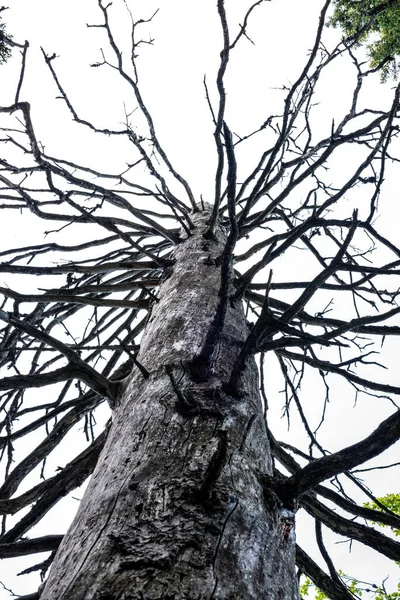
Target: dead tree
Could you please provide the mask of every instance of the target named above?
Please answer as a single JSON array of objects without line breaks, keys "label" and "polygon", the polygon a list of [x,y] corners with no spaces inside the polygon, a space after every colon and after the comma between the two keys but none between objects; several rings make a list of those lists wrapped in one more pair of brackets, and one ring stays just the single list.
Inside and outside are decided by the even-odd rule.
[{"label": "dead tree", "polygon": [[[269,115],[255,131],[240,136],[226,118],[225,74],[232,52],[249,37],[248,22],[263,0],[250,5],[238,30],[230,23],[225,0],[218,0],[216,15],[221,24],[222,46],[216,83],[217,103],[204,85],[214,127],[216,162],[214,197],[202,201],[170,159],[139,87],[137,56],[143,43],[138,27],[152,20],[132,20],[130,61],[117,43],[111,24],[112,6],[99,1],[97,27],[104,29],[109,47],[96,67],[112,66],[130,87],[142,121],[140,134],[129,115],[119,129],[102,128],[81,117],[63,85],[54,55],[42,53],[52,79],[73,120],[96,135],[126,140],[137,156],[123,172],[113,173],[48,154],[23,89],[28,45],[21,46],[22,65],[13,103],[0,108],[4,151],[0,160],[1,207],[5,215],[18,211],[49,222],[58,239],[1,251],[2,294],[0,359],[4,377],[0,382],[1,444],[5,476],[0,492],[0,512],[4,517],[0,540],[0,558],[50,552],[45,561],[27,570],[51,571],[41,589],[28,597],[44,600],[185,599],[298,599],[296,566],[333,600],[353,599],[322,540],[325,528],[395,560],[400,560],[400,543],[370,525],[374,522],[400,529],[400,517],[381,505],[378,511],[348,497],[348,485],[357,486],[368,500],[379,502],[359,478],[357,467],[383,453],[400,437],[399,387],[377,376],[382,341],[400,335],[398,312],[400,246],[379,229],[374,220],[388,165],[396,162],[400,87],[395,88],[388,108],[364,108],[363,89],[375,72],[357,59],[356,40],[344,40],[329,50],[322,41],[329,0],[323,6],[314,43],[299,77],[286,91],[280,115]],[[330,389],[340,379],[348,384],[349,395],[366,395],[377,415],[375,430],[333,453],[320,434],[314,411],[326,429],[329,418]],[[321,75],[346,54],[353,63],[355,83],[348,110],[325,137],[313,130],[314,99]],[[92,476],[68,534],[36,536],[33,529],[57,503]],[[272,378],[283,383],[287,418],[297,414],[305,435],[303,447],[278,440],[267,408],[282,401],[267,394]],[[316,540],[327,570],[322,569],[295,541],[295,514],[301,507],[315,520]],[[354,148],[354,165],[339,184],[330,181],[330,164],[347,148]],[[244,176],[237,159],[240,149],[261,138],[265,148]],[[68,463],[45,474],[45,465],[59,448],[78,446]],[[312,372],[318,392],[311,401],[300,387]],[[285,268],[299,255],[296,278],[287,278]],[[81,451],[76,436],[82,425],[88,442]],[[94,428],[95,414],[106,423],[102,432]],[[105,419],[107,400],[112,414]]]}]

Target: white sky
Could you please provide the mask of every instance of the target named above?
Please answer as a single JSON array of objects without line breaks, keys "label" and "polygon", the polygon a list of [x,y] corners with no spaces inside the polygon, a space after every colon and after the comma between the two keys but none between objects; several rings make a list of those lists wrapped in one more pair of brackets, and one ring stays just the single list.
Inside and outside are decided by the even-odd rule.
[{"label": "white sky", "polygon": [[[3,13],[9,31],[17,41],[29,40],[31,46],[21,99],[32,102],[32,113],[38,136],[48,153],[111,172],[134,159],[128,146],[83,130],[71,121],[63,101],[55,100],[56,90],[42,58],[39,45],[49,54],[56,53],[59,57],[54,65],[80,117],[90,120],[98,127],[118,128],[124,121],[124,104],[128,113],[135,105],[128,88],[120,83],[110,68],[89,69],[88,65],[101,60],[100,47],[107,48],[103,29],[86,28],[86,23],[99,23],[101,17],[95,0],[10,0],[10,10]],[[155,38],[155,45],[142,45],[138,64],[143,96],[153,115],[159,138],[176,168],[187,178],[197,197],[212,198],[216,160],[211,119],[205,100],[203,77],[206,73],[212,100],[216,101],[215,78],[221,44],[220,25],[217,17],[215,0],[129,0],[135,18],[147,18],[160,6],[160,10],[150,26],[143,25],[143,39]],[[232,130],[243,135],[258,127],[269,115],[281,113],[283,93],[280,88],[293,82],[300,72],[313,41],[321,3],[315,0],[273,0],[256,9],[248,31],[255,46],[245,39],[233,53],[226,77],[228,105],[226,119]],[[334,408],[330,405],[333,426],[325,431],[328,449],[335,450],[354,442],[371,432],[376,427],[376,412],[371,400],[361,396],[355,418],[350,414],[354,398],[348,388],[338,382]],[[348,105],[355,70],[345,61],[341,59],[321,82],[314,122],[320,138],[330,130],[332,119],[338,119]],[[333,547],[338,567],[362,579],[379,583],[389,572],[397,573],[384,557],[354,544],[349,558],[347,543]],[[23,235],[24,245],[38,238],[30,220],[16,214],[9,217],[7,232],[0,241],[1,247],[15,246]],[[400,216],[395,181],[389,179],[381,205],[380,225],[389,232]],[[16,59],[0,69],[0,104],[12,104],[18,72]],[[28,593],[36,587],[32,577],[16,578],[10,573],[35,562],[34,557],[23,561],[4,561],[11,577],[0,577],[18,593]],[[382,87],[376,77],[367,88],[366,101],[373,107],[389,105],[391,84]],[[242,176],[255,164],[263,146],[256,139],[237,154]],[[237,32],[244,10],[250,3],[246,0],[226,0],[233,36]],[[379,471],[372,479],[377,496],[396,491],[396,482],[389,480],[385,471]],[[121,15],[122,0],[115,0],[115,26],[121,39],[129,39],[129,20]],[[269,396],[281,399],[270,406],[269,419],[279,421],[283,400],[274,382],[269,382]],[[389,340],[386,351],[392,354],[393,374],[377,376],[382,380],[398,383],[396,345]],[[68,522],[76,507],[64,503],[61,509],[54,509],[51,514],[54,523]],[[303,387],[309,391],[311,399],[324,392],[318,382],[305,380]],[[308,519],[299,519],[298,532],[300,542],[310,538]],[[336,165],[335,177],[343,177],[351,157],[343,157]],[[294,434],[301,438],[294,416],[292,430],[287,435],[285,422],[278,426],[288,442]],[[326,31],[326,44],[333,44],[338,38],[338,31]],[[386,463],[397,459],[398,444],[383,458]],[[389,415],[392,407],[386,402],[379,418]],[[322,564],[316,551],[305,542],[304,547]],[[0,600],[10,597],[7,593],[0,591]],[[140,134],[141,120],[137,118],[137,127]],[[321,417],[319,408],[314,421]],[[335,537],[326,532],[326,539]]]}]

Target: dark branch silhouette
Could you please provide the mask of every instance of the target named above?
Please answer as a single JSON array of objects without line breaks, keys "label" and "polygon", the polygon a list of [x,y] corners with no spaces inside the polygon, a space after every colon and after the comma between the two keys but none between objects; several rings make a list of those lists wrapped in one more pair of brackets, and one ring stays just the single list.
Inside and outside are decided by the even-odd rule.
[{"label": "dark branch silhouette", "polygon": [[[129,161],[119,172],[107,172],[48,152],[31,103],[25,99],[24,84],[28,67],[29,45],[9,41],[20,53],[20,68],[12,104],[0,107],[3,152],[0,159],[0,208],[5,221],[18,212],[37,227],[37,243],[20,245],[0,251],[1,296],[0,317],[0,447],[5,476],[0,491],[0,513],[3,517],[0,539],[0,559],[51,551],[50,560],[36,569],[46,573],[63,536],[55,535],[27,537],[53,506],[85,482],[93,472],[110,428],[110,409],[116,414],[120,394],[135,371],[145,380],[153,375],[138,357],[142,336],[159,301],[159,287],[171,277],[179,248],[193,239],[197,215],[204,215],[201,260],[219,273],[218,302],[195,358],[189,362],[177,361],[163,370],[177,400],[175,410],[183,419],[214,418],[223,422],[226,398],[238,403],[247,392],[243,380],[251,357],[261,353],[264,410],[276,469],[270,477],[260,475],[266,501],[292,512],[302,506],[316,521],[316,541],[326,566],[322,569],[297,545],[297,567],[333,600],[354,598],[337,572],[323,537],[324,528],[363,544],[393,560],[400,560],[400,544],[364,521],[400,529],[400,517],[384,507],[357,475],[356,467],[379,456],[400,438],[399,385],[378,374],[388,357],[380,350],[385,340],[399,337],[400,248],[395,234],[391,239],[376,218],[389,164],[398,164],[399,104],[400,87],[396,85],[387,108],[366,107],[364,91],[377,69],[369,69],[357,55],[357,37],[345,38],[328,51],[323,40],[330,0],[324,3],[311,49],[296,81],[284,91],[281,114],[267,114],[260,127],[239,135],[228,109],[227,68],[241,44],[251,42],[251,22],[266,0],[259,0],[244,11],[240,25],[232,24],[225,0],[218,0],[216,14],[221,28],[221,47],[213,96],[208,79],[204,81],[213,130],[216,160],[212,206],[197,198],[157,128],[138,75],[138,57],[143,46],[154,42],[138,36],[139,26],[151,24],[153,17],[135,20],[127,8],[132,27],[129,53],[118,40],[111,21],[112,5],[98,0],[98,22],[87,27],[103,30],[108,45],[93,69],[112,69],[130,88],[135,116],[126,109],[125,123],[103,128],[82,115],[70,96],[55,54],[41,53],[52,83],[71,120],[93,137],[123,140]],[[334,452],[322,435],[330,423],[328,404],[333,403],[337,381],[346,383],[350,394],[364,393],[377,413],[375,431]],[[354,68],[354,85],[346,113],[321,136],[313,121],[320,79],[336,61],[346,57]],[[302,446],[277,440],[267,412],[271,376],[282,385],[284,410],[289,423],[299,415],[305,441]],[[203,482],[201,502],[209,508],[219,476],[234,455],[224,429],[218,429],[219,443]],[[228,310],[244,305],[248,332],[235,350],[234,367],[228,371],[219,366],[222,341],[235,340],[234,332],[225,328]],[[51,452],[73,443],[80,428],[86,441],[63,466],[47,472],[46,462]],[[343,481],[355,483],[367,499],[375,501],[381,510],[368,508],[348,497]],[[341,179],[331,180],[335,160],[345,160],[349,149],[354,153]],[[312,405],[301,385],[311,376],[318,390]],[[371,19],[392,3],[385,2],[369,12]],[[239,153],[246,147],[250,158],[242,169]],[[202,403],[194,403],[190,390],[201,389]],[[241,449],[257,417],[250,416]],[[94,425],[96,415],[106,424],[101,432]],[[262,153],[252,150],[254,139],[261,140]],[[284,540],[291,534],[289,520],[284,529]],[[389,402],[390,416],[378,406]],[[39,591],[25,598],[40,598]]]}]

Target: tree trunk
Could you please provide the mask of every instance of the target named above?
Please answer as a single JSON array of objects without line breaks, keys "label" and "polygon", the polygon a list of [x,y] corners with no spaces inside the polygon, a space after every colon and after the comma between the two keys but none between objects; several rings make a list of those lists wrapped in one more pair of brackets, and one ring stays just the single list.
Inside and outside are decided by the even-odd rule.
[{"label": "tree trunk", "polygon": [[107,440],[76,517],[62,542],[40,600],[171,600],[190,599],[297,600],[298,596],[295,574],[295,545],[292,516],[262,485],[263,476],[272,474],[272,462],[259,392],[257,367],[253,359],[248,360],[241,379],[240,396],[235,398],[222,389],[222,383],[227,382],[240,349],[249,332],[241,303],[227,306],[223,329],[214,358],[214,373],[204,381],[195,382],[188,365],[201,351],[220,298],[221,268],[214,261],[222,252],[226,237],[223,226],[217,226],[216,240],[206,241],[202,235],[210,212],[204,211],[196,216],[194,234],[176,248],[172,272],[159,288],[159,302],[155,303],[142,340],[139,361],[149,373],[148,378],[138,368],[124,381]]}]

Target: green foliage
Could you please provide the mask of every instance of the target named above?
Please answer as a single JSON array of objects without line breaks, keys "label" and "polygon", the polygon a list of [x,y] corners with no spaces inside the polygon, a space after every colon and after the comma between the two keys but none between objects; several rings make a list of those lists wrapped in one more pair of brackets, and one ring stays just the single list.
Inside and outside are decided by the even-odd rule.
[{"label": "green foliage", "polygon": [[5,40],[5,36],[9,37],[6,33],[5,29],[5,25],[0,19],[0,65],[6,62],[11,55],[11,49],[9,45],[7,44]]},{"label": "green foliage", "polygon": [[400,582],[397,587],[398,591],[391,593],[387,594],[380,588],[377,589],[377,593],[375,596],[375,600],[400,600]]},{"label": "green foliage", "polygon": [[302,583],[300,583],[299,588],[300,597],[303,598],[307,596],[308,596],[309,588],[313,585],[311,580],[310,579],[306,577]]},{"label": "green foliage", "polygon": [[[301,598],[306,598],[309,594],[310,588],[314,588],[314,600],[327,600],[328,596],[318,588],[314,586],[314,585],[310,579],[306,577],[303,583],[300,584],[299,589]],[[341,571],[338,572],[342,577],[347,586],[349,591],[354,594],[358,597],[362,597],[362,591],[357,586],[358,581],[354,579],[350,579]],[[381,600],[387,600],[383,596]]]},{"label": "green foliage", "polygon": [[346,36],[357,36],[359,43],[366,43],[371,67],[380,69],[383,82],[390,76],[396,77],[398,73],[399,62],[395,58],[400,56],[400,0],[344,0],[334,0],[334,12],[329,25],[342,28]]},{"label": "green foliage", "polygon": [[359,597],[359,599],[362,595],[362,591],[357,585],[359,582],[355,579],[354,578],[347,582],[347,584],[348,590],[357,597]]},{"label": "green foliage", "polygon": [[[377,498],[378,502],[390,510],[394,513],[400,516],[400,494],[387,494],[385,497]],[[363,505],[366,507],[380,511],[384,510],[378,505],[374,502],[369,502]],[[391,528],[396,536],[400,536],[400,530],[398,529]],[[379,526],[386,527],[386,525],[379,523]]]},{"label": "green foliage", "polygon": [[[383,512],[382,505],[390,510],[394,513],[400,515],[400,494],[387,494],[386,496],[377,498],[378,504],[375,502],[369,502],[364,504],[365,507],[377,510]],[[397,587],[397,591],[388,594],[383,587],[380,587],[375,584],[370,584],[364,591],[372,593],[374,600],[400,600],[400,582]],[[299,586],[300,598],[306,598],[309,594],[310,588],[314,588],[314,600],[324,600],[328,598],[322,591],[315,587],[313,583],[309,578],[305,577]],[[341,578],[346,585],[349,591],[359,599],[362,595],[362,590],[360,587],[360,582],[353,578],[350,578],[341,571],[338,572]],[[391,528],[396,536],[400,536],[400,530]],[[380,527],[388,527],[386,525],[379,523]]]},{"label": "green foliage", "polygon": [[324,600],[328,598],[320,589],[316,588],[314,588],[314,584],[312,582],[309,578],[305,578],[303,583],[301,583],[299,587],[300,595],[301,598],[304,598],[309,595],[309,591],[311,587],[315,589],[315,593],[314,598],[317,600]]},{"label": "green foliage", "polygon": [[[400,600],[400,582],[397,587],[397,591],[388,594],[382,587],[379,587],[374,584],[363,584],[355,579],[347,577],[342,571],[338,571],[343,581],[346,585],[350,593],[354,595],[356,599],[363,597],[363,591],[373,595],[373,600]],[[313,582],[309,578],[305,577],[299,586],[300,598],[304,599],[309,596],[310,588],[313,594],[313,600],[327,600],[330,598],[318,588],[314,586]],[[362,588],[359,586],[361,585],[365,586]]]}]

